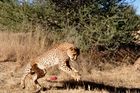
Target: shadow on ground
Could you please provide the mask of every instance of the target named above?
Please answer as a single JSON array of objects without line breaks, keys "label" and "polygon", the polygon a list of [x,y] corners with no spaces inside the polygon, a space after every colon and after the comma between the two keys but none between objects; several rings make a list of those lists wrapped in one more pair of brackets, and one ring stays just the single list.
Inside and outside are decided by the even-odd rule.
[{"label": "shadow on ground", "polygon": [[[108,86],[110,85],[98,84],[97,83],[90,81],[80,81],[78,82],[74,80],[68,80],[66,81],[61,81],[62,85],[63,84],[60,88],[60,86],[55,86],[55,88],[59,89],[57,90],[70,89],[76,89],[81,88],[87,90],[93,91],[94,89],[98,89],[103,90],[101,89],[109,91],[111,93],[140,93],[140,88],[132,88],[118,87]],[[54,83],[56,82],[54,81],[53,81]]]}]

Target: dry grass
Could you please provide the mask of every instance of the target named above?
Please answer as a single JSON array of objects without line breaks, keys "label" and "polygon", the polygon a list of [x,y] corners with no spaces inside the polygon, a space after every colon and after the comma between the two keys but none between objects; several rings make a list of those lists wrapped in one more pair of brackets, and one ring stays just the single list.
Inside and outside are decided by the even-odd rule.
[{"label": "dry grass", "polygon": [[24,64],[22,63],[29,61],[29,59],[34,57],[36,56],[46,49],[46,45],[47,41],[45,35],[44,38],[40,32],[35,33],[29,32],[31,33],[14,33],[4,32],[0,32],[0,61],[2,62],[6,61],[19,62],[20,64]]},{"label": "dry grass", "polygon": [[[42,85],[45,86],[53,86],[50,90],[42,92],[40,93],[66,93],[64,92],[73,93],[107,93],[117,91],[121,93],[120,91],[124,90],[129,92],[128,90],[134,88],[140,88],[140,76],[138,71],[133,70],[133,66],[129,66],[127,65],[123,67],[120,67],[113,69],[112,65],[108,64],[107,62],[106,67],[106,68],[110,68],[112,69],[108,70],[100,71],[94,68],[96,64],[92,64],[88,61],[95,61],[97,60],[92,60],[88,57],[84,58],[85,56],[84,54],[78,61],[80,62],[76,65],[72,64],[73,65],[80,70],[80,71],[82,75],[82,79],[79,83],[71,80],[72,78],[67,75],[63,73],[54,72],[58,75],[58,81],[54,83],[55,82],[47,82],[46,78],[49,76],[47,76],[39,80]],[[24,66],[31,58],[35,57],[46,50],[52,43],[47,39],[46,35],[45,35],[40,32],[36,32],[32,33],[33,32],[27,33],[18,33],[0,32],[0,93],[30,93],[28,89],[24,90],[19,87],[20,83],[20,79],[22,75],[22,71],[24,67]],[[30,82],[30,78],[28,78],[28,82],[32,83]],[[52,73],[55,71],[53,70],[54,71],[50,73]],[[136,93],[138,92],[133,92]]]},{"label": "dry grass", "polygon": [[137,74],[140,72],[135,70],[134,71],[133,66],[129,66],[127,67],[123,67],[114,69],[110,71],[100,71],[92,70],[92,74],[95,75],[90,77],[96,82],[101,83],[102,83],[106,85],[117,87],[131,88],[140,88],[140,81],[139,83],[140,79],[140,74]]}]

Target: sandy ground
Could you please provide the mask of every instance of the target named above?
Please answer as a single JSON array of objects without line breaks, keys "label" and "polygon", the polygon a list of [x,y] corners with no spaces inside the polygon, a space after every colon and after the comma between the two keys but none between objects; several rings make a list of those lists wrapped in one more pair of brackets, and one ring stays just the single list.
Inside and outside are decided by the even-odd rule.
[{"label": "sandy ground", "polygon": [[[70,80],[70,78],[64,78],[62,75],[58,76],[58,80],[56,81],[49,82],[45,79],[47,78],[40,79],[39,82],[44,86],[50,88],[47,90],[42,91],[39,93],[67,93],[65,92],[72,93],[140,93],[140,76],[139,72],[133,70],[131,66],[129,67],[125,67],[117,68],[113,70],[109,71],[100,71],[92,70],[92,73],[89,75],[81,75],[83,76],[81,81],[79,82],[73,81],[75,80]],[[22,72],[23,68],[17,69],[19,70],[15,69],[19,66],[16,62],[1,62],[0,65],[0,93],[31,93],[34,91],[31,89],[29,89],[31,82],[30,83],[27,81],[28,88],[24,89],[21,89],[20,86],[20,79],[22,75]],[[26,79],[30,81],[30,78]]]},{"label": "sandy ground", "polygon": [[[20,86],[20,79],[22,75],[22,69],[23,71],[22,67],[20,70],[16,71],[16,69],[18,66],[19,65],[15,62],[1,62],[0,65],[0,93],[30,93],[34,92],[33,87],[29,88],[31,84],[32,87],[32,85],[29,77],[28,76],[26,84],[28,84],[26,89],[22,89]],[[40,79],[39,82],[44,86],[48,87],[50,89],[43,91],[39,92],[42,93],[67,93],[65,92],[72,93],[90,93],[94,91],[96,92],[94,93],[101,93],[102,90],[98,90],[96,89],[92,91],[90,91],[86,90],[81,87],[77,88],[75,88],[75,85],[72,89],[71,87],[70,89],[71,85],[65,83],[68,83],[68,79],[64,83],[64,77],[62,80],[62,77],[58,77],[61,78],[60,80],[56,81],[49,82],[45,80],[47,78]],[[107,91],[106,92],[103,90],[104,92],[102,93],[106,93]]]}]

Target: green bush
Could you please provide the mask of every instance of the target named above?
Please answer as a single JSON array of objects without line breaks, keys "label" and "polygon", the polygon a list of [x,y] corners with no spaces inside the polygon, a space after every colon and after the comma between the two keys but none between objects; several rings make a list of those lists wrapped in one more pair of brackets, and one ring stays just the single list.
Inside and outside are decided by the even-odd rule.
[{"label": "green bush", "polygon": [[7,27],[10,31],[17,31],[15,32],[24,31],[35,31],[34,29],[39,26],[44,31],[50,32],[52,36],[51,40],[56,42],[65,41],[72,41],[76,42],[79,47],[83,50],[88,50],[94,46],[103,46],[107,49],[110,50],[114,50],[118,48],[123,44],[127,44],[131,43],[133,39],[132,35],[132,31],[135,31],[140,23],[140,18],[139,16],[135,14],[135,11],[132,6],[128,5],[129,4],[122,2],[126,0],[110,0],[112,1],[106,0],[76,0],[72,1],[60,0],[62,1],[56,0],[44,0],[41,2],[36,2],[39,0],[34,0],[34,2],[30,4],[31,3],[27,3],[19,4],[17,0],[9,1],[5,1],[1,0],[0,3],[0,23],[3,27]]}]

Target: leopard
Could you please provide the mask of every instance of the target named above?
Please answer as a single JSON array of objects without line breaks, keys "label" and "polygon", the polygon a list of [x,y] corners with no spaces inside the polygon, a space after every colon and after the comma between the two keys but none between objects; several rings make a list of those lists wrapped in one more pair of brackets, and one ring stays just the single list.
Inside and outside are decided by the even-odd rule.
[{"label": "leopard", "polygon": [[41,85],[39,84],[38,79],[44,77],[46,74],[49,68],[54,67],[56,67],[57,64],[58,70],[59,70],[64,72],[71,76],[71,77],[75,79],[73,80],[79,81],[81,79],[81,75],[75,68],[70,65],[70,62],[76,62],[77,59],[80,54],[80,49],[77,47],[72,43],[71,43],[66,42],[62,43],[52,48],[45,52],[33,59],[28,63],[26,67],[23,75],[21,79],[21,85],[24,90],[25,86],[26,88],[25,83],[26,78],[29,74],[34,76],[33,77],[32,79],[35,85],[41,89]]}]

